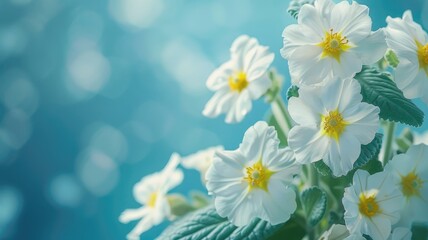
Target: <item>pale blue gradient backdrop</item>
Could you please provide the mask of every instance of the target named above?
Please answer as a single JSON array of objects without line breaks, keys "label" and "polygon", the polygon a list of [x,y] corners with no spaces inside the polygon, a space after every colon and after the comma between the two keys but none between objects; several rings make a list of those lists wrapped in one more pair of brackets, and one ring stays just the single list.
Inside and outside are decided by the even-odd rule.
[{"label": "pale blue gradient backdrop", "polygon": [[[204,1],[188,0],[119,0],[99,1],[77,0],[1,0],[0,5],[0,239],[41,239],[45,240],[104,239],[123,239],[136,223],[121,225],[117,219],[122,210],[140,206],[133,200],[132,187],[141,177],[161,169],[174,151],[186,155],[206,147],[222,144],[227,149],[237,148],[245,130],[256,121],[264,118],[270,107],[261,100],[255,102],[253,109],[242,123],[231,125],[225,125],[223,116],[216,119],[205,119],[201,114],[204,105],[212,94],[205,87],[205,80],[213,69],[227,59],[229,46],[238,35],[247,34],[256,37],[276,54],[274,65],[280,73],[288,76],[286,61],[280,57],[279,50],[282,46],[281,34],[285,26],[296,22],[285,12],[289,2],[284,0],[257,1],[233,0]],[[405,9],[412,9],[416,20],[428,28],[428,2],[421,0],[381,0],[372,1],[360,1],[368,5],[376,28],[384,26],[386,15],[400,16]],[[190,189],[204,190],[197,172],[186,169],[184,183],[173,191],[186,194]],[[166,223],[144,234],[142,239],[151,239],[157,236]],[[290,82],[286,76],[286,87]]]}]

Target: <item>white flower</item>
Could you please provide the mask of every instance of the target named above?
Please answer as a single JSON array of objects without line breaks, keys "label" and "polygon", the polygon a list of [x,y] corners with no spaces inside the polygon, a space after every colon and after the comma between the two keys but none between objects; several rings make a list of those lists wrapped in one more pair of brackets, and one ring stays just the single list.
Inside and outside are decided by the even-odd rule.
[{"label": "white flower", "polygon": [[252,108],[252,101],[261,97],[270,87],[272,83],[267,75],[267,71],[274,58],[274,54],[269,52],[267,47],[259,45],[257,39],[242,35],[235,40],[230,48],[231,59],[222,65],[211,74],[208,79],[206,84],[209,89],[216,92],[206,105],[203,111],[203,115],[210,117],[216,117],[222,113],[226,113],[226,117],[225,121],[228,123],[240,122],[244,117]]},{"label": "white flower", "polygon": [[361,5],[353,1],[350,5],[348,1],[342,1],[336,5],[330,0],[315,0],[314,6],[307,4],[302,7],[298,16],[298,24],[289,25],[284,30],[283,35],[283,40],[284,46],[281,50],[281,55],[288,60],[289,67],[293,82],[298,85],[302,83],[308,85],[319,83],[323,81],[337,77],[345,78],[352,77],[362,69],[362,65],[370,65],[382,58],[386,50],[386,45],[383,29],[371,33],[372,21],[368,14],[369,10],[367,6]]},{"label": "white flower", "polygon": [[406,200],[401,214],[402,218],[399,225],[410,227],[412,222],[419,222],[428,223],[428,160],[428,146],[423,144],[411,146],[406,153],[397,155],[385,166],[385,170],[391,172],[394,177],[395,183],[403,194]]},{"label": "white flower", "polygon": [[223,146],[214,146],[216,147],[211,147],[197,152],[191,155],[182,158],[181,161],[182,164],[185,168],[194,169],[198,170],[201,174],[202,177],[204,177],[206,172],[210,166],[213,160],[215,152],[219,151],[224,150]]},{"label": "white flower", "polygon": [[127,236],[128,239],[139,239],[139,236],[144,232],[148,230],[152,227],[159,224],[167,217],[171,217],[170,208],[166,195],[168,191],[181,183],[183,178],[182,170],[176,169],[180,160],[178,154],[173,153],[168,163],[162,171],[144,177],[135,185],[133,190],[134,198],[143,206],[137,209],[128,209],[123,212],[119,218],[120,222],[125,223],[140,219],[136,226]]},{"label": "white flower", "polygon": [[288,138],[289,145],[294,151],[296,155],[296,160],[302,163],[314,162],[322,159],[330,168],[335,176],[339,176],[344,175],[353,168],[353,164],[359,156],[361,151],[361,146],[369,143],[374,139],[379,123],[379,108],[369,104],[361,102],[360,85],[355,79],[348,78],[346,79],[336,79],[328,81],[324,87],[307,87],[302,86],[299,90],[299,98],[294,97],[290,98],[288,108],[291,116],[297,125],[290,130]]},{"label": "white flower", "polygon": [[403,202],[403,197],[397,186],[391,183],[393,179],[392,175],[387,172],[382,172],[371,175],[367,172],[363,170],[357,170],[354,175],[353,180],[353,185],[345,189],[345,192],[342,201],[345,211],[344,218],[346,225],[350,233],[358,235],[364,234],[368,235],[377,240],[387,239],[391,232],[391,226],[399,220],[401,207]]},{"label": "white flower", "polygon": [[420,25],[414,22],[410,10],[404,12],[402,19],[388,17],[387,20],[388,25],[386,29],[386,41],[388,45],[396,54],[399,60],[399,64],[395,70],[395,81],[397,85],[403,92],[405,97],[412,99],[421,97],[424,102],[428,105],[428,34],[422,29]]},{"label": "white flower", "polygon": [[222,151],[216,152],[213,163],[209,169],[206,175],[207,182],[206,186],[210,194],[214,195],[215,199],[215,207],[219,215],[223,217],[227,217],[231,222],[237,226],[242,226],[248,224],[255,218],[259,218],[267,221],[274,225],[287,221],[296,208],[295,192],[291,186],[293,176],[299,173],[300,166],[294,163],[293,153],[289,148],[281,149],[278,148],[279,142],[275,129],[269,126],[264,122],[258,122],[248,129],[245,134],[242,143],[237,150],[231,151]]}]

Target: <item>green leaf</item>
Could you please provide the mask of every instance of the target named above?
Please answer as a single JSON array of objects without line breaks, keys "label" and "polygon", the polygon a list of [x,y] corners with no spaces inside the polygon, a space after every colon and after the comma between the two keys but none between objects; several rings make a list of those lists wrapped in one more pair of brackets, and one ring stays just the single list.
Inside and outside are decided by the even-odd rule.
[{"label": "green leaf", "polygon": [[411,229],[412,233],[412,239],[417,240],[424,240],[428,239],[428,226],[427,226],[423,224],[413,224]]},{"label": "green leaf", "polygon": [[323,176],[332,176],[332,172],[330,168],[321,160],[320,160],[316,162],[314,162],[314,166],[317,170],[319,174],[320,173]]},{"label": "green leaf", "polygon": [[277,72],[275,68],[271,68],[268,73],[269,79],[271,80],[272,84],[270,88],[267,91],[264,96],[265,96],[265,101],[269,103],[273,102],[278,96],[279,95],[282,88],[284,77]]},{"label": "green leaf", "polygon": [[412,102],[409,99],[405,98],[402,92],[396,85],[391,78],[389,74],[380,72],[373,68],[364,66],[361,72],[356,74],[354,78],[359,81],[361,88],[361,93],[363,97],[363,101],[374,105],[380,107],[380,118],[395,122],[399,122],[417,127],[422,125],[424,116],[424,113]]},{"label": "green leaf", "polygon": [[314,0],[291,0],[288,8],[287,11],[290,15],[296,19],[298,18],[298,15],[302,6],[305,4],[313,4]]},{"label": "green leaf", "polygon": [[353,166],[354,168],[358,168],[364,165],[372,159],[377,155],[378,155],[382,145],[382,140],[383,134],[377,132],[374,138],[369,144],[361,146],[361,152],[358,158],[354,163]]},{"label": "green leaf", "polygon": [[186,198],[180,194],[171,194],[167,196],[167,199],[170,206],[172,215],[176,216],[177,217],[183,216],[190,212],[194,211],[196,208],[191,205],[187,202]]},{"label": "green leaf", "polygon": [[278,230],[271,236],[266,239],[271,240],[281,240],[285,239],[290,240],[301,240],[306,234],[306,228],[304,223],[304,219],[296,215],[293,215],[291,219],[288,221]]},{"label": "green leaf", "polygon": [[399,62],[399,60],[395,53],[390,49],[389,48],[385,55],[385,59],[391,67],[396,68],[398,66]]},{"label": "green leaf", "polygon": [[299,89],[300,88],[294,85],[290,86],[290,87],[287,92],[287,100],[288,100],[292,97],[299,97],[299,93],[298,91]]},{"label": "green leaf", "polygon": [[273,226],[267,222],[259,219],[255,219],[248,225],[241,227],[236,227],[225,218],[220,217],[217,213],[214,207],[211,206],[206,208],[198,210],[171,224],[157,239],[160,240],[171,240],[175,239],[190,240],[215,239],[219,240],[228,239],[234,239],[238,240],[242,239],[254,240],[261,239],[265,239],[272,235],[276,231],[281,228],[283,224],[280,224]]},{"label": "green leaf", "polygon": [[192,201],[192,203],[193,207],[197,209],[205,207],[209,205],[210,203],[210,199],[204,193],[197,191],[192,191],[190,194]]},{"label": "green leaf", "polygon": [[400,136],[395,139],[395,141],[398,147],[398,150],[402,153],[403,153],[407,152],[408,148],[413,144],[414,138],[412,131],[408,128],[405,128],[400,135]]},{"label": "green leaf", "polygon": [[380,161],[376,159],[371,159],[373,160],[368,161],[365,165],[360,168],[367,171],[371,174],[371,175],[376,173],[379,172],[383,171],[383,165]]},{"label": "green leaf", "polygon": [[322,218],[323,217],[326,210],[327,202],[327,197],[325,193],[319,188],[315,186],[312,187],[307,189],[302,192],[301,197],[302,205],[305,212],[308,224],[313,227],[314,226],[318,224],[318,223]]}]

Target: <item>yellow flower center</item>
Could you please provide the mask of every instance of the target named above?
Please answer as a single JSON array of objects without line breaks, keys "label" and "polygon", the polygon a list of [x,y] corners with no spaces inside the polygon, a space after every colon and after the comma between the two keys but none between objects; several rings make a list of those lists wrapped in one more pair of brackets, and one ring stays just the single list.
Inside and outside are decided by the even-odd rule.
[{"label": "yellow flower center", "polygon": [[321,132],[331,138],[334,138],[337,142],[344,131],[348,123],[344,120],[342,115],[341,114],[338,110],[333,110],[335,111],[331,111],[326,115],[321,115]]},{"label": "yellow flower center", "polygon": [[321,57],[322,58],[328,57],[332,57],[338,61],[340,63],[340,59],[341,53],[346,51],[352,47],[348,44],[349,42],[345,36],[342,36],[340,32],[333,33],[333,29],[330,29],[330,31],[325,33],[325,37],[324,37],[322,42],[318,44],[323,50]]},{"label": "yellow flower center", "polygon": [[419,68],[423,69],[428,77],[428,44],[424,45],[422,45],[419,41],[415,40],[418,49],[417,50],[417,51],[419,63]]},{"label": "yellow flower center", "polygon": [[421,189],[423,185],[423,181],[422,180],[413,170],[412,172],[405,176],[401,176],[401,185],[404,196],[409,197],[416,196],[420,195],[420,189]]},{"label": "yellow flower center", "polygon": [[376,195],[374,194],[367,196],[363,193],[361,193],[359,197],[359,210],[361,214],[366,216],[370,218],[375,215],[381,212],[378,202],[376,200]]},{"label": "yellow flower center", "polygon": [[246,167],[246,175],[243,179],[248,182],[249,186],[250,191],[254,188],[260,188],[266,191],[268,191],[267,186],[270,178],[274,172],[271,171],[262,165],[261,161],[259,161],[250,167]]},{"label": "yellow flower center", "polygon": [[149,199],[147,203],[147,206],[153,208],[155,207],[157,198],[158,197],[158,193],[156,192],[154,192],[150,194]]},{"label": "yellow flower center", "polygon": [[248,86],[248,83],[246,73],[245,73],[241,71],[237,73],[230,76],[228,81],[230,89],[233,91],[241,92],[243,90]]}]

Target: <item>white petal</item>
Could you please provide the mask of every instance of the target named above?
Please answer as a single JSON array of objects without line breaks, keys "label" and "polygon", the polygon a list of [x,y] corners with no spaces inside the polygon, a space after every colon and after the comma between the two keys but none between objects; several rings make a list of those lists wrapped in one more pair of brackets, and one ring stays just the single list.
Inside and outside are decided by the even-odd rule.
[{"label": "white petal", "polygon": [[394,78],[398,88],[402,90],[404,94],[407,98],[414,98],[418,97],[419,93],[419,91],[411,90],[413,89],[417,89],[421,87],[421,83],[415,81],[415,78],[419,71],[417,61],[417,59],[415,55],[415,59],[411,61],[407,59],[403,58],[401,58],[399,63],[395,71],[395,78]]},{"label": "white petal", "polygon": [[242,35],[235,39],[235,40],[232,44],[231,49],[230,47],[231,58],[233,62],[234,62],[237,70],[243,70],[244,66],[245,55],[246,55],[248,51],[258,45],[258,41],[254,38],[250,38],[250,37],[246,35]]},{"label": "white petal", "polygon": [[363,232],[366,234],[370,236],[374,239],[385,239],[385,240],[389,237],[391,230],[391,222],[388,220],[384,218],[380,217],[372,217],[367,224],[368,232]]},{"label": "white petal", "polygon": [[383,29],[380,29],[376,31],[371,33],[368,37],[359,42],[357,47],[351,50],[355,51],[362,60],[363,65],[370,65],[375,63],[384,56],[384,55],[386,51],[387,47],[385,39],[385,35]]},{"label": "white petal", "polygon": [[329,167],[332,171],[334,176],[341,176],[345,175],[353,168],[353,164],[357,159],[360,153],[361,149],[361,145],[355,137],[345,132],[340,136],[339,143],[331,139],[328,152],[328,156],[323,159],[323,160]]},{"label": "white petal", "polygon": [[310,96],[302,92],[303,89],[299,89],[299,93],[302,97],[297,98],[293,97],[289,99],[288,109],[291,117],[297,123],[303,125],[313,125],[318,124],[321,120],[320,116],[321,112],[319,111],[323,109],[320,101],[316,95]]},{"label": "white petal", "polygon": [[340,57],[340,62],[334,61],[332,62],[333,68],[333,75],[343,78],[353,77],[356,73],[361,71],[362,67],[362,61],[359,56],[355,53],[350,51],[346,51],[348,52],[343,52]]},{"label": "white petal", "polygon": [[296,195],[293,189],[286,186],[281,182],[273,180],[269,184],[269,189],[266,194],[267,196],[263,199],[262,206],[266,212],[268,217],[267,221],[273,225],[277,225],[277,224],[285,222],[289,219],[291,214],[296,210],[297,206],[296,199]]},{"label": "white petal", "polygon": [[207,88],[211,90],[212,91],[217,91],[226,87],[227,87],[229,78],[234,72],[236,68],[234,62],[230,60],[229,61],[223,64],[210,75],[206,83]]},{"label": "white petal", "polygon": [[234,103],[233,104],[229,110],[226,116],[225,122],[228,123],[234,123],[242,121],[245,115],[251,110],[252,106],[252,102],[248,90],[243,90],[241,93],[237,94],[236,99],[234,99]]},{"label": "white petal", "polygon": [[412,236],[412,233],[410,229],[408,228],[400,227],[398,227],[393,230],[390,240],[410,240]]},{"label": "white petal", "polygon": [[286,27],[282,33],[283,41],[283,47],[280,52],[282,56],[287,59],[293,54],[295,50],[302,46],[315,45],[322,42],[322,38],[315,33],[312,29],[304,25],[293,24]]},{"label": "white petal", "polygon": [[128,209],[121,213],[119,220],[122,223],[128,223],[131,221],[137,220],[142,218],[148,214],[149,212],[149,208],[147,207],[140,207],[142,208],[134,209]]},{"label": "white petal", "polygon": [[[278,149],[278,145],[274,150],[265,151],[262,160],[264,165],[268,166],[269,170],[279,173],[282,171],[286,171],[283,173],[289,175],[288,179],[290,180],[294,175],[298,173],[299,166],[295,162],[294,153],[289,147]],[[266,143],[266,147],[269,147],[270,150],[274,147],[267,144]],[[270,141],[269,143],[274,144],[274,141]],[[286,177],[283,174],[282,177]]]},{"label": "white petal", "polygon": [[244,63],[243,70],[247,75],[247,79],[250,83],[264,75],[270,66],[274,59],[274,54],[268,51],[268,47],[257,45],[252,48],[248,50],[243,59]]},{"label": "white petal", "polygon": [[349,39],[349,41],[353,43],[357,43],[361,40],[365,38],[370,34],[372,22],[370,17],[368,15],[369,10],[367,6],[358,4],[357,2],[353,1],[351,5],[346,1],[341,1],[340,3],[336,4],[332,10],[330,26],[332,27],[334,32],[340,32]]},{"label": "white petal", "polygon": [[322,159],[326,154],[329,142],[320,132],[318,128],[314,126],[313,127],[307,126],[295,126],[290,130],[288,138],[288,142],[290,147],[294,151],[297,161],[301,163],[305,163],[314,162]]},{"label": "white petal", "polygon": [[300,25],[304,25],[312,29],[313,32],[320,38],[324,37],[325,31],[326,33],[326,27],[322,25],[324,22],[321,17],[319,12],[315,9],[315,7],[310,4],[306,4],[301,7],[301,8],[299,12],[298,19],[298,24]]},{"label": "white petal", "polygon": [[354,136],[358,139],[359,143],[365,145],[371,142],[375,136],[378,128],[379,122],[379,112],[380,112],[379,108],[367,103],[360,103],[352,108],[350,108],[343,112],[343,116],[345,120],[349,125],[346,126],[345,131]]},{"label": "white petal", "polygon": [[253,164],[253,163],[258,161],[262,156],[263,150],[268,142],[272,142],[273,149],[268,149],[273,151],[278,149],[279,142],[275,128],[267,125],[267,123],[262,121],[258,121],[255,125],[252,126],[245,132],[242,143],[241,143],[239,148],[245,156],[245,158],[249,164]]},{"label": "white petal", "polygon": [[297,48],[289,58],[289,66],[290,74],[295,77],[297,81],[302,83],[308,85],[319,83],[330,77],[331,71],[332,70],[329,64],[328,58],[320,59],[322,48],[318,46],[304,46]]},{"label": "white petal", "polygon": [[212,98],[208,101],[204,108],[203,112],[202,112],[204,116],[209,117],[216,117],[222,113],[229,111],[232,106],[233,103],[237,96],[238,95],[232,92],[231,93],[229,89],[223,89],[225,90],[220,90],[216,92]]},{"label": "white petal", "polygon": [[417,47],[415,42],[413,38],[409,35],[404,32],[393,29],[388,27],[387,29],[386,27],[386,40],[388,47],[392,49],[397,55],[399,59],[404,58],[410,59],[415,57],[417,53]]},{"label": "white petal", "polygon": [[267,74],[264,75],[250,82],[247,88],[250,95],[250,98],[255,100],[259,98],[266,93],[269,88],[271,87],[272,83],[272,82],[267,75]]},{"label": "white petal", "polygon": [[[314,2],[314,6],[318,11],[321,17],[322,16],[326,19],[330,19],[330,15],[332,10],[335,5],[332,0],[317,0]],[[325,25],[327,25],[326,23]]]},{"label": "white petal", "polygon": [[355,80],[351,78],[340,79],[336,78],[326,82],[325,86],[320,89],[322,97],[321,98],[322,103],[328,111],[332,111],[338,109],[341,113],[347,109],[356,105],[362,101],[362,95],[360,94],[361,90],[360,84]]}]

